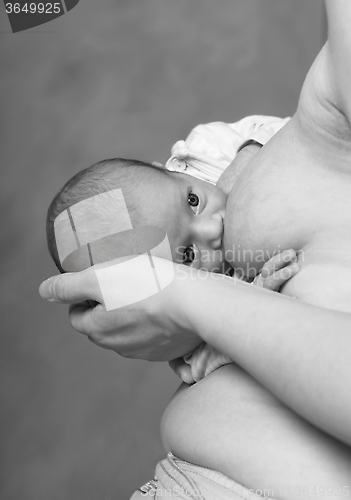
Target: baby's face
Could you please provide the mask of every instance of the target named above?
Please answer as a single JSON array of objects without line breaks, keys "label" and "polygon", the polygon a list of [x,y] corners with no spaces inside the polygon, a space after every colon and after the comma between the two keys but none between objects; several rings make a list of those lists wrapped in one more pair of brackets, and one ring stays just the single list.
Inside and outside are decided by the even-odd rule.
[{"label": "baby's face", "polygon": [[171,248],[173,261],[197,268],[220,273],[225,273],[230,267],[224,258],[223,237],[225,212],[227,197],[225,193],[215,186],[209,183],[187,175],[178,173],[165,171],[163,178],[156,184],[150,184],[141,195],[139,200],[148,225],[156,226],[164,229],[167,233]]}]

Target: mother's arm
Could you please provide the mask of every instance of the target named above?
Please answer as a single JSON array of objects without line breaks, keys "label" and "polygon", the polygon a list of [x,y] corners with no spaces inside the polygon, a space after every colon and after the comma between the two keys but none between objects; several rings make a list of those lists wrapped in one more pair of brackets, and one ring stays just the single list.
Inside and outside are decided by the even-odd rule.
[{"label": "mother's arm", "polygon": [[[153,360],[168,360],[186,354],[203,340],[226,354],[296,412],[313,424],[351,446],[351,366],[350,362],[351,344],[351,315],[344,313],[316,307],[233,280],[224,276],[174,265],[175,277],[172,284],[157,294],[134,305],[107,312],[102,305],[92,308],[84,304],[72,306],[70,316],[73,327],[88,336],[95,343],[125,356]],[[41,285],[40,292],[43,297],[66,303],[89,299],[102,303],[103,299],[93,269],[79,273],[57,276]],[[121,276],[121,281],[116,284],[122,295],[126,292],[123,280],[129,278]]]},{"label": "mother's arm", "polygon": [[327,12],[328,22],[328,44],[327,73],[329,86],[328,95],[331,103],[345,115],[349,123],[351,123],[351,97],[350,93],[351,79],[351,32],[350,28],[351,22],[351,4],[349,0],[325,0]]}]

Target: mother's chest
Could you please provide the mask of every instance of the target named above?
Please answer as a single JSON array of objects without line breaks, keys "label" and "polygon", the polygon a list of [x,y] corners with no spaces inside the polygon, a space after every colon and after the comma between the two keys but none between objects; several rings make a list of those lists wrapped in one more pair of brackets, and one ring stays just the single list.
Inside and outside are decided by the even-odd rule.
[{"label": "mother's chest", "polygon": [[291,169],[274,167],[269,167],[258,169],[248,168],[240,177],[234,186],[229,196],[226,209],[224,243],[226,252],[229,248],[235,252],[235,264],[261,259],[265,261],[269,259],[273,252],[280,251],[290,248],[297,248],[302,245],[309,227],[313,224],[313,220],[317,215],[312,203],[313,192],[311,179],[295,176]]}]

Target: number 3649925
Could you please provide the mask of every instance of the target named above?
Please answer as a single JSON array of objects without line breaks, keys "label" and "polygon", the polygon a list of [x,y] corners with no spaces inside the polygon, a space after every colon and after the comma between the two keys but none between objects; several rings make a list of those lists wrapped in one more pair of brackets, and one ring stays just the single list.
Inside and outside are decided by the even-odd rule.
[{"label": "number 3649925", "polygon": [[9,2],[5,4],[7,14],[12,14],[27,13],[32,14],[36,13],[43,14],[43,13],[48,14],[52,14],[52,13],[56,14],[63,13],[61,4],[60,2],[50,3],[26,3],[22,6],[18,3],[9,3]]}]

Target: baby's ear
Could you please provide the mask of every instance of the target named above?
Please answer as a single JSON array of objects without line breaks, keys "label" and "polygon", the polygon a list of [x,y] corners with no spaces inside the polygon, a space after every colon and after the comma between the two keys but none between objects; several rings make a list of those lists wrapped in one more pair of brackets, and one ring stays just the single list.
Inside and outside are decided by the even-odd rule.
[{"label": "baby's ear", "polygon": [[152,166],[163,169],[165,169],[165,167],[162,163],[156,162],[152,162]]}]

